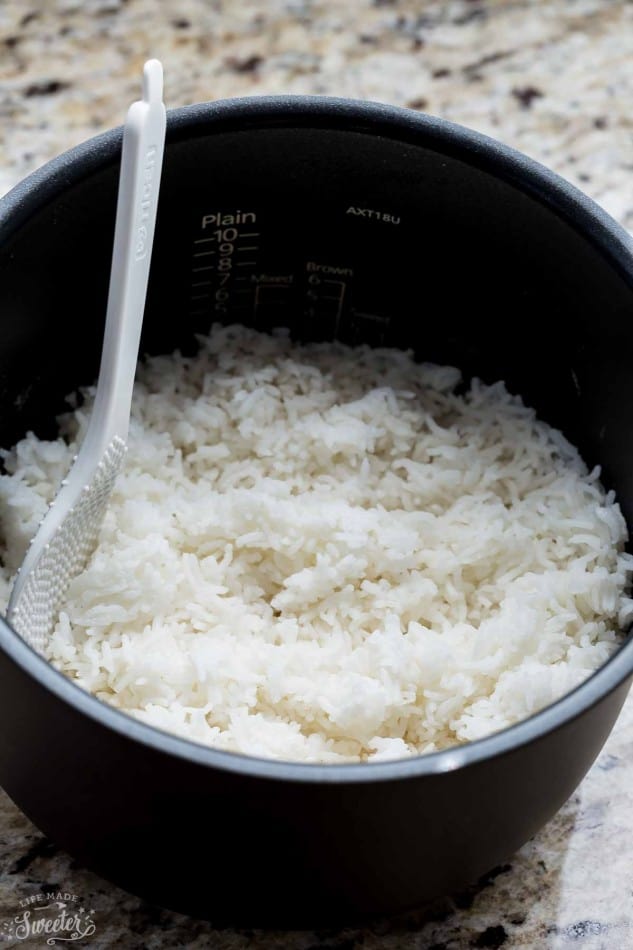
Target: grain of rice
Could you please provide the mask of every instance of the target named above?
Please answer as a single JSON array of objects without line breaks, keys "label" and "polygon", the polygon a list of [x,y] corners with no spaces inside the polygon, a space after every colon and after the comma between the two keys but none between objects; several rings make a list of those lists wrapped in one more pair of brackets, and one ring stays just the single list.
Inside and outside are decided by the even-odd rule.
[{"label": "grain of rice", "polygon": [[[628,594],[633,558],[624,552],[627,529],[618,505],[564,437],[542,421],[500,382],[490,386],[475,380],[458,396],[459,370],[415,362],[409,352],[332,344],[294,345],[283,331],[268,336],[238,326],[213,328],[195,356],[150,357],[140,366],[135,387],[128,455],[89,566],[73,583],[47,652],[52,663],[80,686],[142,721],[211,746],[258,756],[326,763],[381,760],[429,752],[481,737],[525,718],[575,687],[610,656],[633,612]],[[0,477],[0,523],[3,542],[0,599],[6,605],[10,580],[84,433],[94,389],[87,389],[82,406],[62,417],[59,439],[43,442],[30,433],[3,457],[7,474]]]}]

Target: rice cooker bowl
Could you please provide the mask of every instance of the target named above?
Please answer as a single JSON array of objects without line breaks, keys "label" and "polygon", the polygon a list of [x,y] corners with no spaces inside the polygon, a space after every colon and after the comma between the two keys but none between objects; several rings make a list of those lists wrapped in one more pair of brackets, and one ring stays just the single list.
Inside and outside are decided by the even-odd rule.
[{"label": "rice cooker bowl", "polygon": [[[277,97],[206,103],[170,112],[154,254],[141,348],[145,352],[191,351],[210,318],[268,328],[283,323],[299,339],[329,339],[412,348],[420,359],[454,365],[489,382],[501,379],[577,445],[588,464],[601,464],[605,486],[616,490],[625,518],[633,516],[633,423],[630,418],[633,379],[628,354],[633,351],[631,243],[627,233],[586,197],[549,171],[491,139],[434,118],[377,104],[303,97]],[[466,885],[507,858],[551,817],[573,791],[600,751],[624,702],[633,671],[633,645],[627,638],[610,660],[578,688],[535,716],[488,738],[433,754],[394,762],[326,766],[257,759],[207,748],[142,724],[95,699],[55,671],[0,619],[0,713],[0,784],[38,827],[87,867],[152,902],[222,923],[294,926],[320,925],[408,908]],[[121,136],[117,129],[73,149],[29,177],[0,202],[0,395],[0,445],[10,446],[29,429],[50,438],[67,394],[96,378],[107,292]],[[214,231],[251,235],[240,258],[240,280],[213,287],[213,299],[193,300]]]}]

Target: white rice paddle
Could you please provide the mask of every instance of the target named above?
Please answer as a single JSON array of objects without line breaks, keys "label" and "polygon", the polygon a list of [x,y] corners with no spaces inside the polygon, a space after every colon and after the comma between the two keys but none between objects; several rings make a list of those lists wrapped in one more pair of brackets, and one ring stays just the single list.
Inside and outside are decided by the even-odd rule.
[{"label": "white rice paddle", "polygon": [[124,128],[114,241],[101,363],[94,405],[84,439],[68,475],[40,525],[15,580],[8,607],[8,621],[34,649],[43,652],[55,624],[70,582],[85,566],[94,549],[107,504],[125,455],[134,380],[151,258],[165,136],[166,116],[163,101],[163,71],[158,59],[146,62],[143,73],[143,98],[130,106]]}]

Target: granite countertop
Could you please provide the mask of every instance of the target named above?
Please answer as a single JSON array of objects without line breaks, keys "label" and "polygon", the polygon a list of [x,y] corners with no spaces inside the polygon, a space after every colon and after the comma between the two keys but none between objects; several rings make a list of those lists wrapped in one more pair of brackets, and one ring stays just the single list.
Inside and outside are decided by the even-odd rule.
[{"label": "granite countertop", "polygon": [[[166,75],[166,102],[171,106],[226,96],[289,92],[343,95],[376,99],[434,113],[491,134],[547,164],[581,187],[633,231],[633,62],[633,4],[612,0],[367,0],[346,3],[335,0],[164,0],[5,0],[0,7],[0,194],[44,161],[101,130],[120,123],[128,102],[137,97],[140,66],[150,54],[163,59]],[[529,948],[625,950],[633,945],[633,709],[632,698],[593,769],[558,815],[510,860],[467,891],[414,914],[342,932],[215,931],[210,925],[151,907],[84,870],[38,831],[0,791],[0,923],[10,918],[21,900],[46,888],[72,891],[93,911],[97,932],[81,946],[135,948],[286,948],[460,950],[464,948]]]}]

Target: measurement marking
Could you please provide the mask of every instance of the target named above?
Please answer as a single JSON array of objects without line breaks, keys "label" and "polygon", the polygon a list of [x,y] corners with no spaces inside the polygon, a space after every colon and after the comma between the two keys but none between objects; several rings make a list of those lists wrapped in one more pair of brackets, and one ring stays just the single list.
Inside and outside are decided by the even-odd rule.
[{"label": "measurement marking", "polygon": [[208,280],[203,281],[196,282],[191,285],[193,287],[209,286],[213,284],[213,282]]},{"label": "measurement marking", "polygon": [[241,282],[248,281],[251,279],[247,276],[237,276],[234,278],[234,282]]},{"label": "measurement marking", "polygon": [[334,315],[335,324],[334,335],[334,339],[338,338],[340,330],[344,303],[347,287],[347,282],[344,280],[321,278],[319,283],[335,285],[339,288],[337,293],[333,294],[323,294],[309,288],[307,294],[307,299],[313,301],[311,308],[312,315],[315,316],[320,303],[326,301],[336,301],[336,311]]},{"label": "measurement marking", "polygon": [[249,288],[238,288],[233,291],[234,294],[240,294],[251,293],[253,289]]},{"label": "measurement marking", "polygon": [[345,282],[339,282],[340,286],[340,292],[337,310],[336,319],[336,325],[335,336],[339,335],[343,308],[344,299],[347,286]]},{"label": "measurement marking", "polygon": [[250,260],[248,261],[236,262],[236,266],[247,266],[254,265],[258,262],[255,260]]},{"label": "measurement marking", "polygon": [[292,290],[291,286],[287,284],[279,284],[272,282],[262,282],[255,285],[255,293],[253,299],[251,312],[254,320],[257,321],[258,312],[261,307],[272,306],[277,306],[286,305],[278,297],[275,299],[270,299],[270,294],[268,295],[269,300],[262,300],[262,291],[279,290]]},{"label": "measurement marking", "polygon": [[192,300],[208,299],[211,295],[209,294],[201,294],[199,295],[193,295],[189,298]]},{"label": "measurement marking", "polygon": [[194,253],[193,257],[196,258],[214,255],[217,252],[214,250],[209,250],[211,251],[207,251]]},{"label": "measurement marking", "polygon": [[213,242],[217,239],[215,238],[201,238],[203,239],[198,239],[194,240],[193,244],[199,244]]},{"label": "measurement marking", "polygon": [[214,266],[203,266],[205,267],[192,268],[192,272],[196,273],[197,272],[212,271],[216,270]]},{"label": "measurement marking", "polygon": [[192,316],[201,315],[208,315],[208,310],[202,309],[198,309],[200,310],[190,310],[189,314]]},{"label": "measurement marking", "polygon": [[243,237],[258,237],[260,234],[260,232],[243,232],[238,236]]},{"label": "measurement marking", "polygon": [[241,246],[236,249],[239,252],[258,250],[258,245],[253,245],[249,246]]}]

